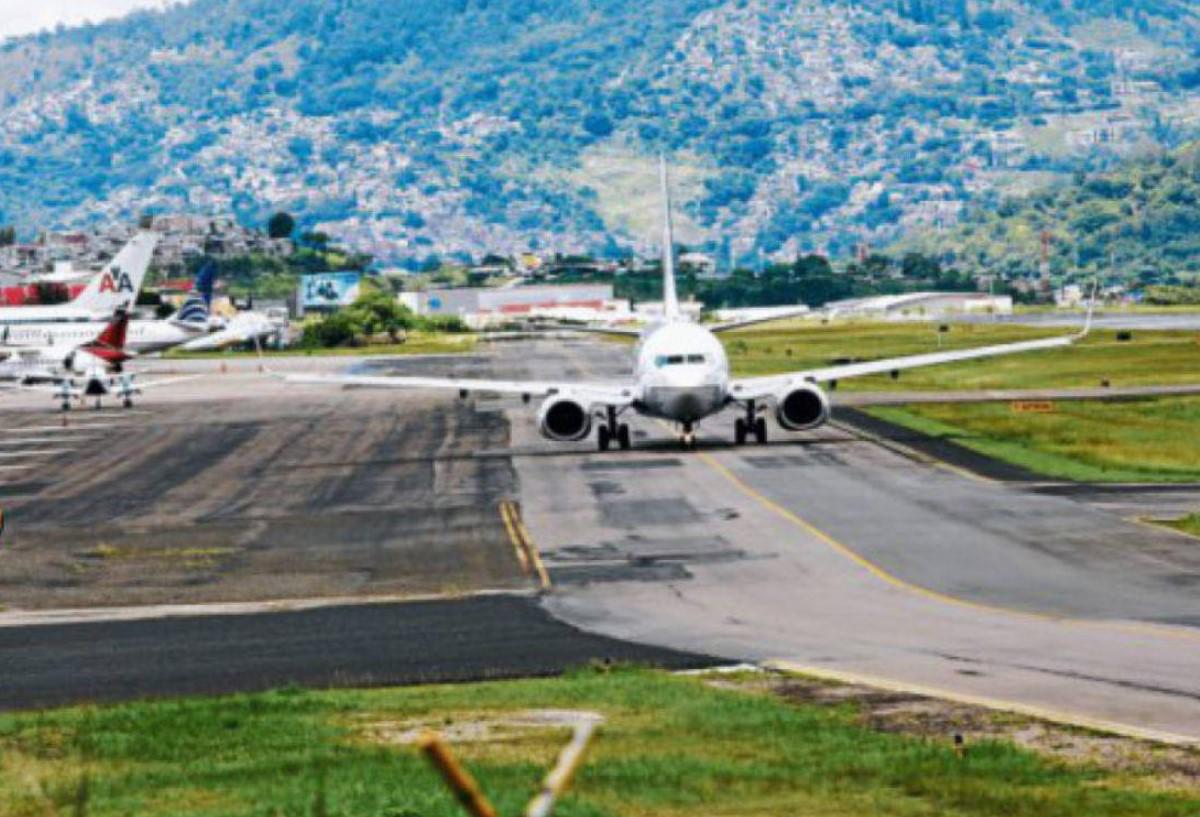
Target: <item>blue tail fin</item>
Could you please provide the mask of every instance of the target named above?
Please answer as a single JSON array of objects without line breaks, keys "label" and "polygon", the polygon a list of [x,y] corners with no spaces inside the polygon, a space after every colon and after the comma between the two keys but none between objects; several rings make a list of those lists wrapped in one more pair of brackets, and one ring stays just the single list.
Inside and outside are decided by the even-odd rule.
[{"label": "blue tail fin", "polygon": [[192,289],[192,293],[200,295],[207,306],[211,306],[217,271],[217,264],[210,259],[205,261],[198,271]]},{"label": "blue tail fin", "polygon": [[210,310],[213,294],[217,268],[215,262],[207,259],[198,270],[190,293],[173,318],[174,322],[195,325],[207,325],[210,317]]}]

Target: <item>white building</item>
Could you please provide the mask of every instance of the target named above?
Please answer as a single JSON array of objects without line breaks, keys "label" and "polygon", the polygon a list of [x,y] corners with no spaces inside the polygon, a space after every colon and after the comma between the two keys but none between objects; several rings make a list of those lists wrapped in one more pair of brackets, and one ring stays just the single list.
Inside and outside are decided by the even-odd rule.
[{"label": "white building", "polygon": [[828,312],[840,317],[860,317],[884,320],[934,320],[956,315],[979,314],[1007,315],[1012,313],[1013,305],[1011,296],[969,292],[918,292],[849,300],[830,303],[825,307]]},{"label": "white building", "polygon": [[603,320],[615,314],[629,314],[629,302],[614,300],[612,284],[576,284],[572,285],[541,285],[535,286],[456,288],[401,293],[400,301],[419,315],[442,315],[459,317],[472,327],[477,328],[530,318],[565,319],[587,322]]}]

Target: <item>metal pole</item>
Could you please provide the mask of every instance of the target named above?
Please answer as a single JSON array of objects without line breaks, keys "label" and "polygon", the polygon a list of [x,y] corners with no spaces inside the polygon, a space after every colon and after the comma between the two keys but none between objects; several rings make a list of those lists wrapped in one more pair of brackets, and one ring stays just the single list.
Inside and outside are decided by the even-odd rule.
[{"label": "metal pole", "polygon": [[544,779],[541,791],[529,804],[524,817],[550,817],[557,800],[569,785],[578,768],[582,763],[588,746],[595,733],[599,721],[595,719],[586,719],[577,724],[572,740],[562,751],[555,766]]},{"label": "metal pole", "polygon": [[497,813],[468,772],[459,764],[439,735],[433,732],[426,732],[417,740],[417,745],[454,793],[465,810],[473,817],[498,817]]}]

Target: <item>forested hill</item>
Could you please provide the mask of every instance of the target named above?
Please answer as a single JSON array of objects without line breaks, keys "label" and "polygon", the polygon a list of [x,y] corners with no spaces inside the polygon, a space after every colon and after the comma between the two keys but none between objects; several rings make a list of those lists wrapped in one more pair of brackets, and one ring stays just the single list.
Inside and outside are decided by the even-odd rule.
[{"label": "forested hill", "polygon": [[997,271],[1010,278],[1039,275],[1044,238],[1052,275],[1081,280],[1094,276],[1143,285],[1168,285],[1200,282],[1200,142],[1162,155],[1130,161],[1109,172],[1078,175],[1070,181],[1026,196],[1007,198],[994,208],[979,208],[953,230],[915,233],[900,246],[934,255],[965,272]]},{"label": "forested hill", "polygon": [[255,224],[278,207],[384,258],[424,260],[430,255],[543,248],[613,252],[653,242],[655,191],[652,157],[661,150],[671,154],[683,205],[682,238],[726,258],[825,249],[838,254],[863,240],[878,245],[914,224],[954,222],[964,202],[985,201],[1081,169],[1095,170],[1152,145],[1175,145],[1196,132],[1200,84],[1200,20],[1185,0],[867,0],[847,4],[826,0],[420,0],[195,0],[160,13],[141,13],[113,23],[10,41],[0,47],[0,223],[15,222],[22,232],[159,211],[232,211]]}]

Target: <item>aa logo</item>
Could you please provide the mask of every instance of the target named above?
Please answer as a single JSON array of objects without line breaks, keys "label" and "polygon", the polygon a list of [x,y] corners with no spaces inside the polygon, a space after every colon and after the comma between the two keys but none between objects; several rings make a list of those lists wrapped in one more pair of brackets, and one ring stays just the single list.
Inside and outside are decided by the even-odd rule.
[{"label": "aa logo", "polygon": [[118,268],[113,268],[113,270],[104,274],[101,279],[99,289],[100,293],[113,292],[132,292],[133,288],[131,280],[128,274]]}]

